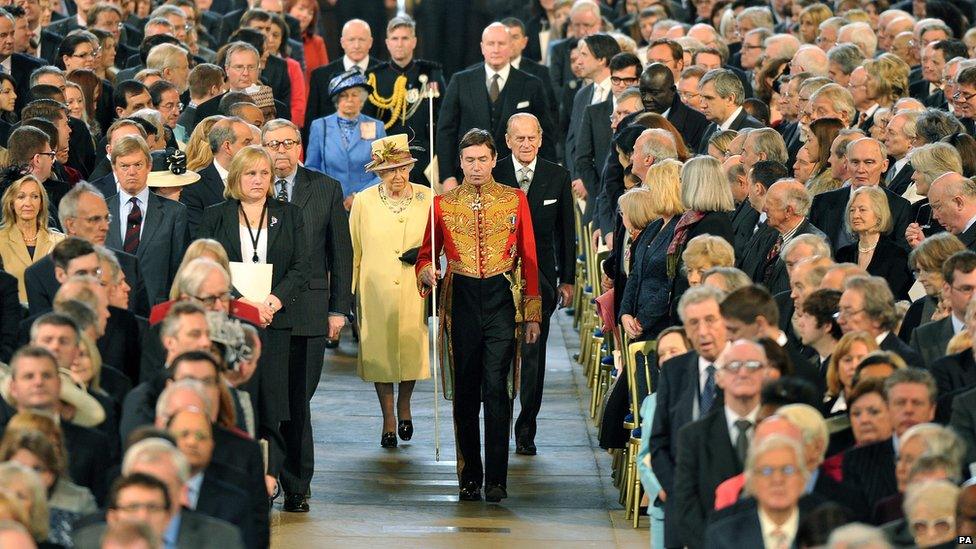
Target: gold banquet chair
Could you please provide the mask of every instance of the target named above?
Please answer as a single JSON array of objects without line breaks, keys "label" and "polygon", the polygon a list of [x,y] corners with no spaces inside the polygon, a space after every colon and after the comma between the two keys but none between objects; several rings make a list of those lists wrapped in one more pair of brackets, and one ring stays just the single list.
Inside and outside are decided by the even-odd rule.
[{"label": "gold banquet chair", "polygon": [[626,518],[631,520],[634,528],[639,526],[639,509],[643,494],[643,490],[637,468],[637,456],[640,446],[640,435],[635,436],[634,430],[638,430],[642,428],[640,393],[637,382],[638,357],[643,357],[643,365],[648,395],[652,388],[649,367],[650,361],[654,359],[656,348],[656,340],[644,341],[628,343],[625,363],[627,370],[627,375],[632,421],[624,423],[624,428],[631,432],[626,449],[627,456],[624,487],[625,493],[624,501]]}]

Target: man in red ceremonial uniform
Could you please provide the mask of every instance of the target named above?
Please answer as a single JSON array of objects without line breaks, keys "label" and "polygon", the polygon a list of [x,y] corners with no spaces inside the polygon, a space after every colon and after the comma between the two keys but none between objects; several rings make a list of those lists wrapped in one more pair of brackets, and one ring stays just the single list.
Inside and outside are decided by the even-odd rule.
[{"label": "man in red ceremonial uniform", "polygon": [[[438,313],[441,318],[440,349],[449,367],[444,369],[444,396],[453,400],[460,501],[481,500],[481,487],[484,482],[486,501],[497,502],[507,496],[507,474],[509,438],[514,390],[518,387],[517,342],[523,331],[526,343],[533,343],[539,338],[541,310],[535,240],[526,196],[522,191],[496,183],[491,175],[496,161],[496,150],[491,135],[484,130],[472,129],[465,134],[459,145],[460,159],[464,180],[460,186],[434,199],[434,250],[432,250],[430,223],[415,266],[421,291],[425,296],[435,284],[440,274],[435,263],[443,251],[449,265],[443,280]],[[485,408],[485,458],[482,466],[479,422],[482,400]]]}]

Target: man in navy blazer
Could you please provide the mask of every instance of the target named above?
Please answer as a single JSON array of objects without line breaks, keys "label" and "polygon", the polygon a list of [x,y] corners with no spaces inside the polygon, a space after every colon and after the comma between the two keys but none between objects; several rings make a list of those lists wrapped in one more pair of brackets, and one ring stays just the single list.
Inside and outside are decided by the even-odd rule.
[{"label": "man in navy blazer", "polygon": [[701,97],[702,113],[711,123],[705,131],[698,142],[695,150],[700,154],[707,154],[708,139],[715,133],[721,130],[740,130],[744,128],[760,128],[764,125],[746,112],[742,107],[745,97],[745,89],[740,79],[733,71],[725,69],[714,69],[707,72],[699,81],[698,90]]},{"label": "man in navy blazer", "polygon": [[189,235],[196,238],[205,208],[224,201],[225,180],[234,155],[245,146],[252,144],[253,137],[249,125],[239,118],[228,118],[215,123],[210,132],[208,138],[214,161],[196,172],[202,177],[199,181],[183,189],[180,196],[180,202],[186,206]]},{"label": "man in navy blazer", "polygon": [[119,193],[107,199],[111,221],[105,243],[107,247],[136,255],[143,274],[150,306],[167,301],[170,287],[183,257],[187,244],[187,220],[186,207],[181,203],[160,197],[150,191],[147,185],[149,174],[152,168],[152,158],[145,140],[138,136],[127,136],[120,139],[112,151],[113,167],[119,186]]},{"label": "man in navy blazer", "polygon": [[551,316],[557,305],[567,306],[572,300],[575,273],[574,204],[568,171],[558,165],[538,157],[538,151],[544,138],[539,122],[531,114],[516,114],[509,120],[506,138],[514,154],[498,161],[493,171],[494,179],[502,184],[521,189],[527,194],[536,244],[543,312],[539,340],[534,344],[522,346],[521,411],[515,424],[516,454],[535,455],[536,420],[541,404],[544,383],[546,346]]},{"label": "man in navy blazer", "polygon": [[652,467],[665,493],[665,547],[679,547],[683,545],[678,530],[680,514],[674,500],[676,465],[679,450],[678,435],[679,429],[722,405],[715,378],[717,369],[714,363],[727,345],[727,329],[720,311],[720,303],[723,298],[722,291],[708,286],[700,286],[686,291],[679,300],[678,311],[694,350],[664,362],[658,381],[656,409],[654,415],[650,440]]},{"label": "man in navy blazer", "polygon": [[[461,135],[473,128],[483,128],[491,133],[498,148],[498,156],[503,157],[511,154],[504,140],[507,121],[514,113],[525,112],[535,115],[542,127],[544,136],[555,135],[555,129],[549,114],[550,110],[542,82],[533,76],[513,68],[510,63],[510,36],[506,26],[494,22],[483,30],[481,46],[485,63],[457,73],[452,77],[442,101],[437,124],[437,147],[439,159],[439,176],[448,189],[457,185],[460,172],[459,157],[455,151]],[[543,141],[539,156],[551,161],[555,160],[555,143],[548,139]]]},{"label": "man in navy blazer", "polygon": [[605,33],[597,33],[580,40],[578,48],[579,54],[579,64],[582,68],[582,77],[591,83],[586,85],[574,96],[565,138],[564,166],[572,173],[574,169],[577,137],[582,121],[584,109],[591,104],[602,102],[609,98],[612,92],[610,62],[613,57],[621,51],[615,39]]}]

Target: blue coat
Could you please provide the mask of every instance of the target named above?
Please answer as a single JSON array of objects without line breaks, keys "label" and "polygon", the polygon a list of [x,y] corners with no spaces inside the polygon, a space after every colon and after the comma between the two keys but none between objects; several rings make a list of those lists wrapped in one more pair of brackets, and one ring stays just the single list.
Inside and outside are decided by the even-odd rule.
[{"label": "blue coat", "polygon": [[314,120],[309,131],[309,138],[305,167],[327,174],[340,182],[345,197],[379,183],[379,177],[373,173],[365,171],[364,166],[371,161],[371,140],[363,139],[360,130],[362,123],[372,123],[376,129],[374,139],[386,136],[383,122],[365,115],[360,114],[349,145],[344,145],[339,126],[337,113]]},{"label": "blue coat", "polygon": [[643,329],[640,340],[656,339],[658,333],[669,324],[668,303],[669,305],[670,283],[667,272],[667,253],[678,219],[673,219],[663,229],[661,220],[653,222],[643,230],[634,247],[630,274],[624,289],[624,293],[620,309],[620,315],[628,314],[633,316],[640,322]]}]

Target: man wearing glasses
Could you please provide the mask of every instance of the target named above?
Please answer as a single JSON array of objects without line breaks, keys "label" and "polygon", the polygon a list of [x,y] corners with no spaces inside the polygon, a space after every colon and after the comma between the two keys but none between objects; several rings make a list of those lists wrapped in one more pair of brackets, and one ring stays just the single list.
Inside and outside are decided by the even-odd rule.
[{"label": "man wearing glasses", "polygon": [[947,172],[933,181],[929,193],[930,205],[933,217],[950,232],[956,235],[968,249],[976,251],[976,186],[972,180],[954,172]]},{"label": "man wearing glasses", "polygon": [[740,339],[730,343],[716,361],[717,370],[715,380],[724,393],[724,403],[716,403],[716,412],[687,425],[678,432],[678,452],[673,493],[668,494],[669,500],[674,499],[675,507],[683,512],[676,518],[681,546],[701,547],[709,515],[714,509],[715,490],[722,481],[742,473],[750,443],[754,432],[760,405],[760,392],[764,381],[779,378],[782,372],[768,366],[766,354],[762,346],[750,340]]},{"label": "man wearing glasses", "polygon": [[[291,342],[290,379],[298,383],[288,388],[290,396],[305,394],[305,398],[291,398],[290,420],[281,425],[287,457],[280,478],[285,495],[284,510],[288,512],[309,512],[307,496],[314,466],[309,403],[319,383],[327,341],[336,341],[346,320],[345,314],[351,310],[352,251],[347,215],[342,203],[343,198],[341,185],[331,177],[305,168],[299,164],[302,146],[299,128],[289,120],[275,119],[265,124],[262,131],[262,144],[272,158],[274,175],[274,193],[278,200],[301,206],[310,268],[309,282],[296,301],[297,306],[286,308],[285,314],[294,316]],[[328,315],[322,314],[322,304],[327,304]]]},{"label": "man wearing glasses", "polygon": [[893,331],[897,327],[898,319],[896,314],[894,297],[885,279],[877,276],[855,276],[845,280],[844,289],[838,305],[838,312],[835,316],[844,334],[855,332],[867,332],[874,338],[882,350],[895,352],[902,357],[909,366],[923,368],[925,363],[916,351],[900,340]]},{"label": "man wearing glasses", "polygon": [[[956,334],[966,329],[967,321],[971,321],[972,315],[967,319],[967,307],[976,288],[976,253],[966,250],[954,254],[947,259],[942,268],[944,279],[942,287],[942,297],[950,306],[950,315],[942,319],[925,323],[917,327],[912,333],[910,344],[922,357],[925,366],[930,368],[939,385],[940,395],[962,388],[961,381],[967,378],[968,363],[972,358],[971,350],[967,349],[959,354],[945,355],[945,349],[950,339]],[[975,329],[976,324],[968,324]]]}]

